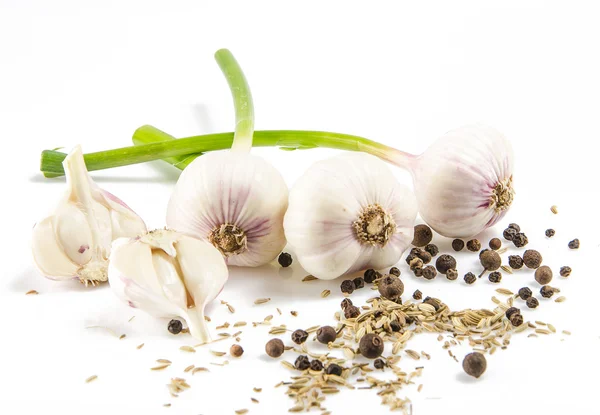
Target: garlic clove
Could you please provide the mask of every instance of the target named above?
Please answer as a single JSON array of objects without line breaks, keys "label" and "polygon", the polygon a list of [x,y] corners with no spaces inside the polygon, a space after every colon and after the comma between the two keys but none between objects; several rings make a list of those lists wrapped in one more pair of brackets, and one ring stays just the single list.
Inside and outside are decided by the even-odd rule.
[{"label": "garlic clove", "polygon": [[72,261],[66,254],[61,245],[56,242],[56,231],[53,222],[53,217],[48,217],[36,224],[36,236],[32,242],[32,249],[35,265],[41,273],[51,279],[60,280],[64,280],[76,278],[75,276],[80,266]]},{"label": "garlic clove", "polygon": [[64,253],[72,262],[80,266],[89,262],[92,258],[92,253],[89,246],[93,246],[92,235],[89,226],[87,226],[87,216],[74,205],[70,204],[61,207],[54,218],[54,227],[56,230],[56,241],[59,242],[58,246],[61,246]]}]

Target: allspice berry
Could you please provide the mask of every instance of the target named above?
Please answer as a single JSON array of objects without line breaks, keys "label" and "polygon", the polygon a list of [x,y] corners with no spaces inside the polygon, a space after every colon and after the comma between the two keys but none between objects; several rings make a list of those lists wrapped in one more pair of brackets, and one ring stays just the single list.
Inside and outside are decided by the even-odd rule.
[{"label": "allspice berry", "polygon": [[506,310],[505,315],[509,320],[514,313],[520,314],[520,310],[516,307],[511,307]]},{"label": "allspice berry", "polygon": [[437,272],[434,266],[429,265],[422,269],[422,275],[425,279],[430,280],[434,279],[436,277],[437,273]]},{"label": "allspice berry", "polygon": [[464,280],[468,285],[472,284],[476,282],[477,278],[472,272],[468,272],[468,273],[464,275]]},{"label": "allspice berry", "polygon": [[551,287],[547,285],[543,286],[542,286],[540,290],[540,293],[543,298],[551,298],[554,294],[554,289]]},{"label": "allspice berry", "polygon": [[433,237],[432,231],[430,227],[424,224],[419,224],[414,227],[414,238],[411,244],[418,247],[423,247],[430,243]]},{"label": "allspice berry", "polygon": [[579,239],[574,239],[568,243],[568,247],[571,249],[579,249],[580,245],[580,243]]},{"label": "allspice berry", "polygon": [[520,233],[515,234],[512,240],[512,241],[515,246],[515,247],[520,248],[528,244],[528,240],[527,236],[523,233],[518,232]]},{"label": "allspice berry", "polygon": [[457,251],[457,252],[462,250],[463,249],[465,244],[463,240],[459,239],[454,239],[452,242],[452,246],[453,250]]},{"label": "allspice berry", "polygon": [[342,367],[337,364],[333,363],[331,363],[326,367],[325,372],[327,374],[335,375],[337,376],[341,376],[343,371]]},{"label": "allspice berry", "polygon": [[503,231],[503,236],[506,240],[511,241],[512,241],[514,237],[518,232],[517,230],[510,228],[508,228]]},{"label": "allspice berry", "polygon": [[340,305],[341,305],[342,310],[346,309],[348,307],[353,305],[353,302],[348,298],[344,298],[341,303]]},{"label": "allspice berry", "polygon": [[510,223],[508,226],[508,228],[514,229],[515,231],[520,232],[521,230],[520,226],[518,224],[514,223]]},{"label": "allspice berry", "polygon": [[317,339],[320,343],[325,344],[335,341],[335,340],[337,336],[336,332],[334,328],[330,326],[321,326],[317,331]]},{"label": "allspice berry", "polygon": [[481,248],[481,244],[479,240],[475,239],[470,239],[466,244],[468,250],[474,252],[476,252],[480,250]]},{"label": "allspice berry", "polygon": [[502,274],[500,272],[496,271],[492,272],[491,272],[488,277],[489,281],[493,283],[500,283],[502,278]]},{"label": "allspice berry", "polygon": [[353,305],[349,306],[344,309],[344,316],[346,319],[355,318],[359,316],[360,316],[361,312],[359,308]]},{"label": "allspice berry", "polygon": [[183,327],[182,323],[180,320],[172,319],[168,324],[168,331],[173,334],[178,334],[182,331]]},{"label": "allspice berry", "polygon": [[279,255],[278,259],[278,263],[283,267],[288,267],[293,263],[292,258],[290,254],[285,252],[283,252]]},{"label": "allspice berry", "polygon": [[390,275],[399,276],[400,276],[401,272],[400,271],[397,267],[392,267],[391,269],[390,267],[389,273]]},{"label": "allspice berry", "polygon": [[301,344],[305,342],[308,338],[308,334],[309,333],[304,330],[300,329],[297,330],[296,330],[291,334],[291,338],[293,342],[297,344]]},{"label": "allspice berry", "polygon": [[376,279],[380,277],[380,274],[376,271],[373,269],[367,269],[364,273],[363,278],[366,283],[373,283]]},{"label": "allspice berry", "polygon": [[230,348],[230,352],[231,356],[236,357],[241,357],[244,352],[243,348],[238,344],[233,344]]},{"label": "allspice berry", "polygon": [[377,334],[373,333],[366,333],[361,339],[359,343],[359,349],[361,354],[365,357],[370,359],[374,359],[378,357],[383,353],[384,347],[384,343],[382,339]]},{"label": "allspice berry", "polygon": [[388,276],[379,281],[378,288],[379,292],[383,297],[388,299],[392,301],[397,301],[401,296],[404,290],[404,285],[401,280],[397,277],[393,276]]},{"label": "allspice berry", "polygon": [[310,366],[310,359],[305,355],[300,355],[295,361],[295,362],[294,366],[299,370],[305,370],[309,368]]},{"label": "allspice berry", "polygon": [[377,358],[373,363],[374,367],[377,369],[384,369],[385,365],[385,362],[382,360],[384,359]]},{"label": "allspice berry", "polygon": [[553,229],[547,229],[545,232],[546,237],[550,238],[554,236],[555,234],[555,230]]},{"label": "allspice berry", "polygon": [[548,284],[552,279],[553,275],[552,270],[547,266],[540,266],[536,271],[534,275],[535,279],[539,284],[544,285]]},{"label": "allspice berry", "polygon": [[523,287],[518,290],[518,295],[522,300],[526,300],[532,296],[532,292],[530,288],[526,287]]},{"label": "allspice berry", "polygon": [[513,269],[521,269],[523,266],[524,262],[522,258],[518,255],[509,255],[508,259],[509,261],[509,266]]},{"label": "allspice berry", "polygon": [[539,301],[536,298],[532,296],[527,299],[526,302],[527,307],[531,308],[535,308],[539,305]]},{"label": "allspice berry", "polygon": [[429,243],[431,244],[427,244],[424,249],[433,257],[437,256],[439,253],[439,247],[438,249],[437,245],[433,244]]},{"label": "allspice berry", "polygon": [[421,291],[417,289],[413,294],[413,299],[417,300],[421,300],[422,298],[422,293]]},{"label": "allspice berry", "polygon": [[526,250],[523,255],[523,261],[525,265],[526,266],[531,269],[536,269],[541,265],[542,261],[542,257],[540,253],[538,251],[530,249],[531,250]]},{"label": "allspice berry", "polygon": [[501,240],[498,238],[493,238],[489,241],[489,245],[490,249],[495,250],[497,250],[501,248],[502,244]]},{"label": "allspice berry", "polygon": [[365,282],[363,278],[362,277],[358,277],[353,280],[353,281],[355,289],[359,289],[364,288]]},{"label": "allspice berry", "polygon": [[271,357],[276,358],[282,355],[285,349],[283,342],[279,339],[275,338],[268,341],[265,346],[265,350],[267,355]]},{"label": "allspice berry", "polygon": [[456,260],[452,256],[447,254],[443,254],[437,258],[435,268],[436,266],[437,271],[443,274],[446,274],[448,270],[452,269],[456,269]]},{"label": "allspice berry", "polygon": [[446,274],[446,278],[449,280],[455,280],[458,278],[458,274],[457,270],[453,269],[449,269]]},{"label": "allspice berry", "polygon": [[560,274],[562,277],[566,277],[570,276],[570,275],[572,271],[571,267],[567,266],[564,266],[560,268]]},{"label": "allspice berry", "polygon": [[311,361],[310,365],[310,369],[314,371],[322,371],[324,366],[323,367],[323,363],[319,360],[315,359]]},{"label": "allspice berry", "polygon": [[347,294],[351,294],[355,289],[355,285],[353,281],[351,280],[343,280],[340,286],[342,293]]},{"label": "allspice berry", "polygon": [[487,362],[485,357],[482,353],[474,352],[466,355],[463,361],[463,368],[466,373],[471,376],[478,378],[484,373],[487,367]]},{"label": "allspice berry", "polygon": [[517,327],[523,324],[524,320],[522,315],[519,313],[515,313],[517,314],[513,314],[509,319],[510,323],[514,326]]},{"label": "allspice berry", "polygon": [[494,271],[501,267],[501,258],[497,251],[489,250],[482,253],[480,257],[480,262],[484,269],[490,271]]},{"label": "allspice berry", "polygon": [[431,261],[432,257],[428,252],[422,249],[417,249],[413,254],[417,257],[422,260],[424,264],[428,264]]},{"label": "allspice berry", "polygon": [[424,265],[424,262],[419,258],[413,255],[413,257],[409,263],[409,268],[410,266],[411,271],[415,272],[416,269],[422,269]]}]

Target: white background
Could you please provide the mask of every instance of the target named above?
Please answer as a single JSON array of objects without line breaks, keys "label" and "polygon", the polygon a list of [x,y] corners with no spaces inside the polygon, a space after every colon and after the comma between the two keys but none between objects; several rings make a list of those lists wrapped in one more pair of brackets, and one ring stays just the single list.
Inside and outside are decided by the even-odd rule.
[{"label": "white background", "polygon": [[[207,349],[228,350],[228,341],[210,345],[192,355],[179,351],[179,346],[194,343],[190,337],[168,335],[165,321],[157,321],[116,301],[108,286],[89,290],[76,283],[56,283],[40,277],[32,265],[29,249],[30,227],[53,207],[64,189],[63,179],[45,180],[37,170],[40,150],[80,143],[87,152],[128,145],[134,129],[148,122],[178,137],[233,129],[233,111],[228,89],[211,55],[221,46],[231,49],[243,67],[254,91],[257,129],[316,129],[362,135],[407,151],[422,152],[439,134],[468,122],[485,122],[502,130],[513,143],[516,155],[516,201],[505,222],[479,237],[486,242],[509,222],[518,222],[555,272],[564,264],[574,268],[570,279],[554,278],[568,300],[561,305],[547,300],[535,311],[524,310],[526,319],[550,322],[560,333],[541,338],[514,336],[510,347],[489,357],[487,373],[477,381],[469,380],[433,336],[422,335],[409,344],[413,350],[430,352],[432,360],[415,362],[404,355],[399,365],[407,370],[424,364],[423,391],[411,386],[398,394],[413,400],[413,413],[499,414],[504,413],[598,413],[596,383],[599,366],[598,281],[598,115],[600,111],[599,14],[593,3],[525,1],[482,2],[254,2],[54,1],[0,1],[0,123],[2,138],[2,282],[0,286],[1,367],[0,405],[2,413],[138,413],[233,414],[235,409],[248,408],[251,413],[286,413],[293,402],[273,386],[291,374],[276,361],[263,357],[268,327],[244,328],[241,341],[246,355],[222,368],[208,363],[224,360],[210,355]],[[295,264],[292,272],[283,272],[275,265],[253,270],[235,269],[221,297],[237,307],[233,316],[218,301],[207,308],[215,326],[226,321],[258,321],[274,313],[274,323],[296,328],[330,323],[341,299],[337,281],[299,283],[305,273]],[[125,200],[153,227],[163,227],[166,204],[178,172],[160,162],[93,173],[99,184]],[[490,307],[495,286],[481,279],[473,286],[437,279],[429,283],[411,276],[400,261],[407,294],[417,289],[446,301],[451,308]],[[274,149],[259,149],[282,173],[290,186],[312,161],[325,158],[337,151],[282,152]],[[374,391],[346,391],[328,398],[325,406],[337,413],[386,413]],[[534,287],[531,271],[505,276],[501,286],[514,290],[526,285]],[[164,385],[174,376],[184,376],[193,387],[175,400]],[[475,268],[475,255],[459,254],[459,274]],[[167,372],[149,371],[159,357],[175,362]],[[190,364],[210,367],[211,373],[183,374],[182,369]],[[128,337],[120,341],[105,330],[85,327],[100,324]],[[567,250],[567,242],[577,236],[581,241],[580,251]],[[360,303],[372,294],[364,289],[351,297]],[[257,297],[272,297],[270,304],[253,306]],[[558,230],[552,241],[543,236],[548,226]],[[325,287],[333,291],[327,300],[318,296]],[[407,173],[393,169],[398,178],[408,183]],[[552,216],[548,207],[557,204],[561,213]],[[84,380],[95,373],[99,379],[87,385]],[[449,240],[437,239],[443,249],[449,249]],[[39,291],[39,296],[24,296],[31,288]],[[468,348],[453,350],[462,359]],[[560,335],[562,329],[572,330],[572,336]],[[261,394],[251,392],[255,386],[264,388]]]}]

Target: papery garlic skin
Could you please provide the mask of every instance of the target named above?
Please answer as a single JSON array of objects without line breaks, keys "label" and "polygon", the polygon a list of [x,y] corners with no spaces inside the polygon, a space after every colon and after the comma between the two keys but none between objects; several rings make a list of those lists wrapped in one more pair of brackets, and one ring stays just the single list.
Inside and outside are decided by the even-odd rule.
[{"label": "papery garlic skin", "polygon": [[417,202],[411,191],[397,181],[385,163],[371,155],[360,153],[346,153],[313,164],[295,184],[291,189],[289,205],[284,221],[286,237],[304,270],[321,279],[333,279],[342,275],[369,268],[379,269],[396,264],[412,241],[417,210]]},{"label": "papery garlic skin", "polygon": [[81,149],[78,145],[63,161],[68,189],[64,196],[52,214],[43,219],[34,226],[32,238],[32,246],[33,258],[36,266],[42,274],[51,279],[58,280],[79,279],[82,283],[94,285],[107,280],[107,264],[112,241],[120,237],[133,237],[146,232],[146,227],[142,219],[118,198],[98,187],[88,175]]},{"label": "papery garlic skin", "polygon": [[155,317],[178,318],[186,319],[191,335],[202,342],[209,342],[211,339],[204,316],[205,306],[219,294],[228,278],[228,269],[220,252],[207,242],[170,230],[155,230],[139,238],[121,238],[113,242],[108,275],[110,286],[116,295],[132,307],[141,309]]},{"label": "papery garlic skin", "polygon": [[441,235],[454,238],[465,238],[473,236],[498,222],[506,213],[513,200],[514,192],[512,179],[514,164],[513,152],[509,141],[498,131],[491,127],[477,124],[458,128],[448,132],[441,137],[411,163],[415,190],[419,205],[420,214],[428,225]]},{"label": "papery garlic skin", "polygon": [[228,151],[210,153],[196,159],[184,170],[179,179],[169,202],[166,219],[168,227],[198,238],[211,242],[223,254],[228,265],[256,267],[272,261],[283,249],[286,243],[283,227],[283,219],[288,203],[288,189],[280,173],[270,164],[260,157],[243,152]]}]

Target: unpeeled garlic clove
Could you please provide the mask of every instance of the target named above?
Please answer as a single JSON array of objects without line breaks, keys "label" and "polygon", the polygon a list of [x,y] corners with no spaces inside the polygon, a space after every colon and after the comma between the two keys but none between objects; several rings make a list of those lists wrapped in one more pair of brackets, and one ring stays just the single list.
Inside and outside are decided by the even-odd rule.
[{"label": "unpeeled garlic clove", "polygon": [[224,259],[219,251],[209,243],[171,230],[154,230],[138,238],[120,238],[113,243],[108,274],[110,285],[116,295],[132,307],[141,309],[156,317],[164,317],[169,318],[180,317],[186,320],[191,335],[202,342],[210,342],[210,336],[204,317],[204,309],[207,303],[213,300],[221,291],[228,278],[228,270]]},{"label": "unpeeled garlic clove", "polygon": [[36,224],[33,229],[32,248],[34,262],[42,274],[53,280],[79,279],[82,283],[95,285],[107,280],[107,264],[112,241],[119,237],[133,237],[146,232],[146,227],[141,218],[119,199],[98,187],[92,180],[87,172],[81,149],[78,145],[65,159],[63,163],[67,180],[68,189],[53,213]]}]

